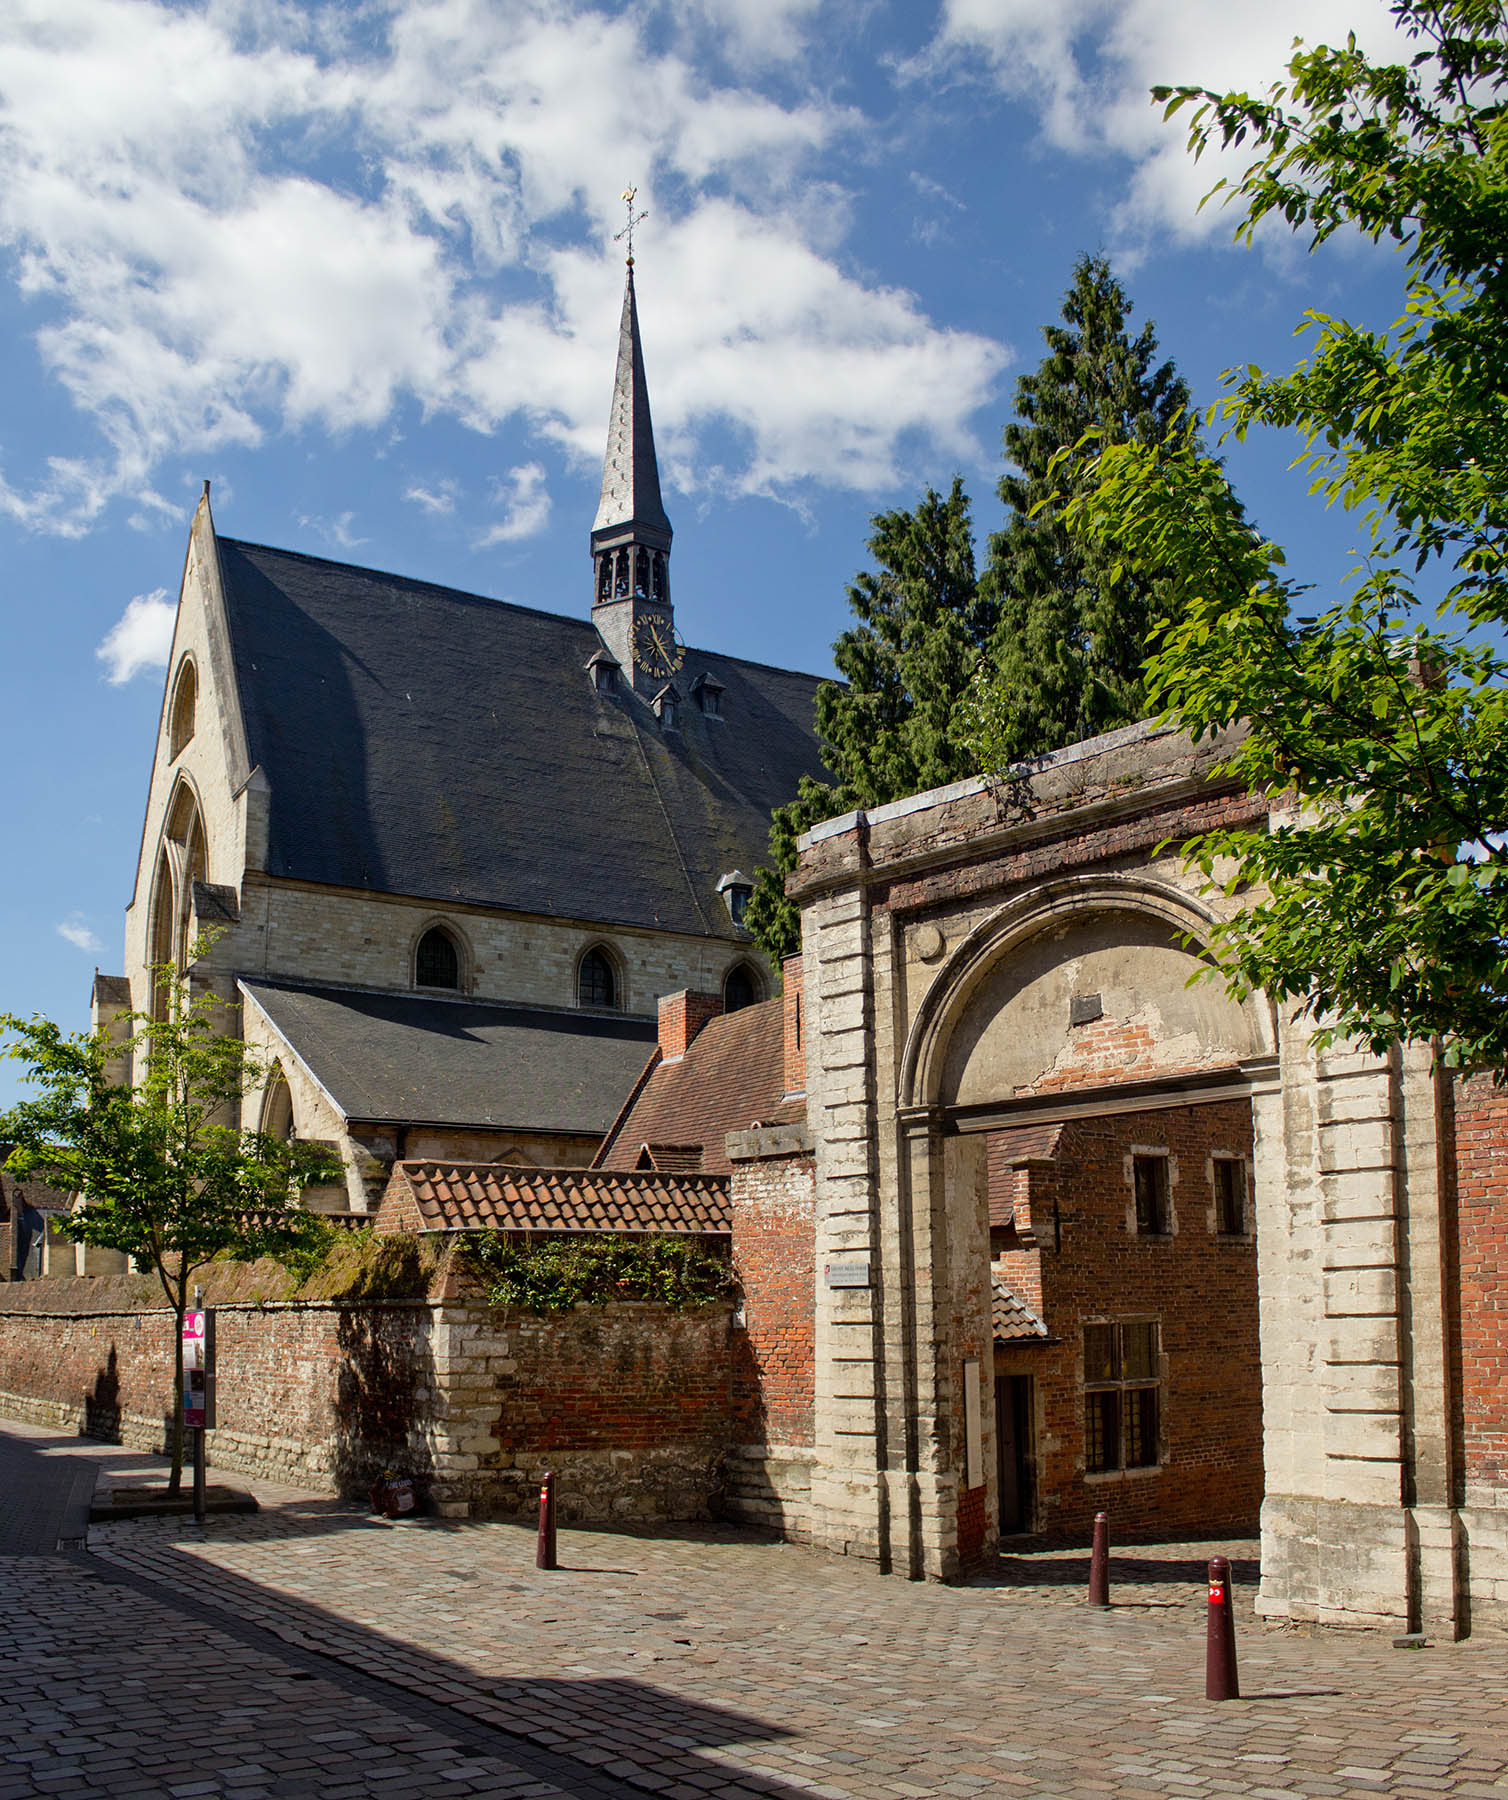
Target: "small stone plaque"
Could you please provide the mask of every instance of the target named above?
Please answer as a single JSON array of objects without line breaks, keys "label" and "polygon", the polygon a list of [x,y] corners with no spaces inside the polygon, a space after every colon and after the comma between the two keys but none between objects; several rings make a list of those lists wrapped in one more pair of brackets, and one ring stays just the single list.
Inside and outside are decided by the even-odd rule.
[{"label": "small stone plaque", "polygon": [[868,1288],[870,1284],[870,1259],[864,1258],[826,1264],[824,1270],[826,1285],[831,1288]]}]

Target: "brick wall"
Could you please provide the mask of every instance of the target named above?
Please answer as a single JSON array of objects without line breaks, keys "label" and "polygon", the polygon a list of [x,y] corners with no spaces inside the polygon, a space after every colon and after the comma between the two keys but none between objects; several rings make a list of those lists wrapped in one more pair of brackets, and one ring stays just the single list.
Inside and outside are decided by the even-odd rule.
[{"label": "brick wall", "polygon": [[[720,1303],[683,1316],[640,1304],[580,1308],[548,1319],[493,1310],[477,1296],[457,1291],[453,1273],[442,1298],[349,1306],[337,1302],[217,1305],[218,1426],[207,1442],[211,1464],[359,1494],[386,1465],[412,1472],[449,1517],[529,1514],[544,1470],[554,1468],[565,1518],[665,1520],[709,1517],[718,1503],[729,1436],[731,1374],[729,1307]],[[0,1286],[0,1412],[145,1447],[161,1448],[172,1402],[172,1314],[143,1304],[143,1279],[127,1276],[52,1280]]]},{"label": "brick wall", "polygon": [[1508,1091],[1495,1087],[1489,1075],[1473,1075],[1454,1084],[1454,1121],[1459,1309],[1458,1442],[1468,1503],[1483,1503],[1482,1490],[1508,1490],[1508,1325]]},{"label": "brick wall", "polygon": [[686,1049],[710,1020],[723,1014],[722,994],[683,989],[660,997],[658,1001],[658,1044],[662,1058],[667,1061],[684,1056]]},{"label": "brick wall", "polygon": [[[383,1302],[356,1308],[330,1304],[217,1307],[217,1429],[210,1434],[207,1453],[215,1464],[319,1487],[358,1493],[381,1467],[395,1461],[421,1477],[429,1473],[415,1391],[417,1371],[425,1364],[432,1309],[424,1302]],[[32,1282],[24,1298],[15,1286],[0,1292],[0,1411],[138,1447],[161,1448],[171,1416],[173,1371],[172,1314],[164,1310],[117,1310],[139,1294],[137,1278],[89,1277]]]},{"label": "brick wall", "polygon": [[[1114,1535],[1172,1536],[1255,1529],[1262,1496],[1261,1381],[1254,1237],[1224,1238],[1215,1232],[1212,1152],[1251,1158],[1251,1111],[1247,1102],[1222,1102],[1065,1124],[1054,1163],[1062,1250],[1056,1250],[1051,1210],[1034,1193],[1030,1207],[1038,1248],[1006,1253],[997,1266],[1017,1292],[1038,1293],[1051,1339],[996,1351],[996,1373],[1035,1376],[1037,1524],[1051,1534],[1085,1536],[1098,1509],[1109,1511]],[[1161,1327],[1161,1461],[1157,1468],[1086,1476],[1082,1330],[1087,1321],[1155,1318]],[[1135,1205],[1127,1167],[1134,1147],[1169,1152],[1173,1232],[1167,1237],[1137,1237],[1127,1220]]]},{"label": "brick wall", "polygon": [[785,957],[782,963],[782,1008],[785,1093],[790,1094],[804,1094],[806,1086],[802,958],[797,954]]},{"label": "brick wall", "polygon": [[734,1162],[731,1187],[733,1260],[744,1294],[745,1328],[734,1335],[733,1442],[809,1446],[813,1443],[814,1365],[814,1165],[809,1153]]}]

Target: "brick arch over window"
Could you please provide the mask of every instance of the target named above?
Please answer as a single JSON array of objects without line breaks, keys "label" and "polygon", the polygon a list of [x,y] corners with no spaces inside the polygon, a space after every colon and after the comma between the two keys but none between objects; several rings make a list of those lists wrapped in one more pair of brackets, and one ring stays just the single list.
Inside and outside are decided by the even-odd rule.
[{"label": "brick arch over window", "polygon": [[435,921],[426,925],[416,937],[412,954],[412,980],[415,987],[460,991],[466,989],[469,963],[467,947],[461,935],[449,922]]},{"label": "brick arch over window", "polygon": [[595,943],[584,950],[577,964],[575,983],[576,1005],[585,1008],[622,1010],[625,1003],[623,975],[620,960],[606,944]]},{"label": "brick arch over window", "polygon": [[196,666],[192,658],[186,655],[181,661],[173,692],[169,715],[169,742],[170,758],[176,759],[195,735],[198,685]]},{"label": "brick arch over window", "polygon": [[1175,889],[1153,880],[1066,880],[1009,904],[970,933],[941,967],[909,1033],[902,1061],[901,1104],[957,1106],[1063,1088],[1101,1086],[1238,1065],[1274,1054],[1275,1030],[1271,1008],[1261,995],[1240,1004],[1227,997],[1219,981],[1188,983],[1206,962],[1200,951],[1211,917]]}]

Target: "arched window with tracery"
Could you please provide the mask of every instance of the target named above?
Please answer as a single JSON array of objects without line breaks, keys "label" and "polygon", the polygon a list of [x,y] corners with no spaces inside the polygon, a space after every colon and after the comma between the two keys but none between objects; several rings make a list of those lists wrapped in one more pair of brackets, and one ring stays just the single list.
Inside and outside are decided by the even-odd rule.
[{"label": "arched window with tracery", "polygon": [[275,1064],[265,1092],[260,1129],[264,1134],[281,1142],[291,1142],[294,1135],[293,1105],[290,1087],[280,1066]]},{"label": "arched window with tracery", "polygon": [[169,716],[170,757],[175,760],[193,737],[195,732],[197,697],[197,676],[194,663],[186,657],[181,665],[174,690]]},{"label": "arched window with tracery", "polygon": [[415,955],[415,986],[456,990],[461,986],[461,960],[456,941],[443,926],[433,926],[424,932],[417,944]]},{"label": "arched window with tracery", "polygon": [[739,963],[729,970],[725,978],[723,989],[724,1012],[731,1013],[757,1003],[761,996],[757,978],[751,968],[745,963]]},{"label": "arched window with tracery", "polygon": [[[208,880],[207,838],[197,798],[188,783],[181,780],[169,806],[154,882],[149,928],[149,957],[153,966],[180,977],[187,969],[192,948],[193,884]],[[157,1018],[167,1017],[169,990],[160,984],[154,988],[152,1011]]]},{"label": "arched window with tracery", "polygon": [[615,968],[606,953],[598,947],[586,951],[578,967],[577,1004],[585,1008],[614,1009],[618,1004],[618,986]]}]

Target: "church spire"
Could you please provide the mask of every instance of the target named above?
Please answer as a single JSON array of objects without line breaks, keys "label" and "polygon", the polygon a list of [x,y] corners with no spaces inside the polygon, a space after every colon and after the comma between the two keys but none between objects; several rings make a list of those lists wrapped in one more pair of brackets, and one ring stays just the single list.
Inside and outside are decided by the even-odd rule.
[{"label": "church spire", "polygon": [[628,260],[618,352],[599,507],[592,532],[593,552],[631,541],[664,551],[670,548],[672,529],[662,503],[637,312],[632,257]]},{"label": "church spire", "polygon": [[628,256],[615,376],[600,501],[590,540],[595,572],[593,619],[603,640],[634,687],[647,694],[646,682],[663,682],[679,663],[670,597],[668,564],[673,532],[662,502],[636,303],[631,231],[644,215],[633,214],[634,188],[623,194],[628,206]]}]

